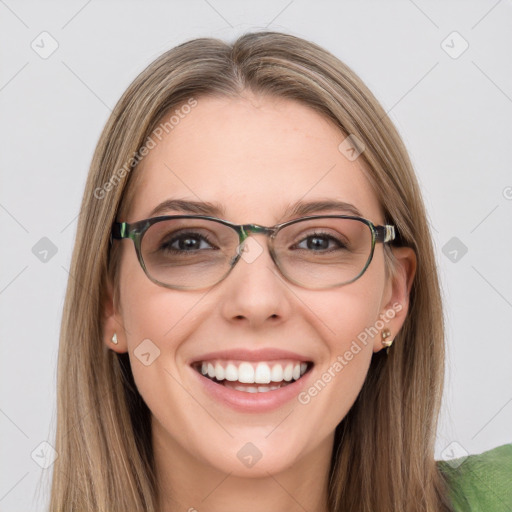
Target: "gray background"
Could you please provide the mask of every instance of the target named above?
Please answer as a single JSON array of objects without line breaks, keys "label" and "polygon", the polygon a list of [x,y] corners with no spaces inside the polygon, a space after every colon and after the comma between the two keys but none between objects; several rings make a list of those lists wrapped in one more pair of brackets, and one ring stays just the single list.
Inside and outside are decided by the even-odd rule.
[{"label": "gray background", "polygon": [[398,127],[411,154],[425,198],[433,231],[446,308],[449,369],[435,457],[448,459],[482,451],[512,441],[512,269],[512,155],[511,3],[506,1],[437,2],[421,0],[344,2],[195,0],[190,2],[76,1],[42,3],[0,0],[0,92],[1,168],[0,215],[3,240],[0,280],[1,334],[0,459],[0,511],[43,510],[49,493],[37,483],[51,474],[51,448],[41,442],[52,441],[55,418],[55,380],[59,327],[79,205],[93,149],[111,109],[133,78],[160,53],[192,37],[213,36],[229,40],[246,31],[266,28],[296,34],[324,46],[352,67],[370,87]]}]

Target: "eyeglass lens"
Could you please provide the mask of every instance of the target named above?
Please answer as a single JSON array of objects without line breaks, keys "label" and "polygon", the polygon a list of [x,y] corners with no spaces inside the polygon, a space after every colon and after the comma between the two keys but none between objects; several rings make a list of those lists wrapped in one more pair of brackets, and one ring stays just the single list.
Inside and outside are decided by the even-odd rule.
[{"label": "eyeglass lens", "polygon": [[[273,240],[273,249],[276,262],[282,273],[291,280],[305,287],[316,288],[332,287],[352,281],[364,270],[371,255],[372,245],[372,231],[366,223],[356,219],[332,218],[324,218],[299,221],[281,228]],[[234,259],[241,250],[237,232],[228,226],[215,221],[204,219],[169,219],[152,224],[144,234],[141,244],[141,253],[148,275],[153,279],[165,285],[187,288],[200,288],[217,284],[229,271]]]}]

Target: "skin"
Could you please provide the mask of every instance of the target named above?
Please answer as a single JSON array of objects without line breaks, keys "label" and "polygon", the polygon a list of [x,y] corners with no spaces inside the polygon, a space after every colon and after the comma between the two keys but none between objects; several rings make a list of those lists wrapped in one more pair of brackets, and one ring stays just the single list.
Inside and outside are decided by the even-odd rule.
[{"label": "skin", "polygon": [[[266,250],[251,263],[241,260],[224,281],[205,291],[179,291],[158,286],[149,280],[138,263],[132,241],[123,240],[120,277],[120,304],[114,307],[111,289],[105,308],[105,344],[119,353],[129,351],[135,382],[152,415],[152,432],[162,511],[207,510],[211,512],[327,510],[327,480],[336,424],[344,418],[362,388],[373,353],[382,349],[381,336],[375,336],[306,406],[293,400],[273,412],[258,414],[242,413],[215,402],[199,385],[186,361],[210,351],[242,347],[253,349],[276,347],[305,354],[315,362],[313,383],[348,349],[357,336],[397,303],[403,308],[385,324],[394,339],[405,319],[416,262],[413,251],[407,248],[392,249],[400,265],[396,280],[386,279],[382,244],[377,244],[372,262],[361,278],[351,284],[328,290],[307,290],[282,279]],[[384,224],[381,208],[361,169],[361,158],[351,162],[337,149],[345,136],[333,125],[310,108],[290,100],[258,97],[246,92],[239,98],[198,98],[198,105],[146,156],[138,170],[142,178],[128,217],[117,220],[132,222],[150,217],[151,209],[164,200],[172,198],[221,202],[226,211],[225,219],[237,223],[254,223],[271,226],[289,219],[282,216],[286,206],[297,201],[332,198],[354,204],[374,224]],[[143,339],[149,339],[160,349],[160,356],[147,367],[132,354]],[[249,441],[263,453],[261,459],[250,469],[240,462],[236,453]],[[265,235],[254,235],[254,239],[265,249]],[[115,331],[119,341],[117,346],[109,341]]]}]

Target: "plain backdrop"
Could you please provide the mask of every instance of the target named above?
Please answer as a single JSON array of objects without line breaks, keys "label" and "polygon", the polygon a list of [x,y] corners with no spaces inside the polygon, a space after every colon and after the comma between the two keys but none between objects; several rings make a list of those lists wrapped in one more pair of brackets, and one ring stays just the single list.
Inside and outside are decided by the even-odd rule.
[{"label": "plain backdrop", "polygon": [[369,86],[398,127],[413,160],[427,206],[435,244],[445,303],[448,353],[446,387],[436,446],[436,459],[481,452],[512,441],[512,142],[511,3],[506,1],[309,1],[293,0],[237,2],[233,0],[203,0],[158,2],[79,0],[39,3],[31,1],[0,0],[0,139],[2,259],[0,276],[1,334],[0,459],[0,510],[5,512],[45,510],[48,490],[37,486],[41,477],[49,481],[51,466],[43,470],[37,462],[37,451],[52,443],[55,420],[56,364],[59,328],[79,206],[94,147],[112,108],[134,77],[165,50],[194,37],[212,36],[231,41],[246,31],[268,29],[292,33],[322,45],[354,69]]}]

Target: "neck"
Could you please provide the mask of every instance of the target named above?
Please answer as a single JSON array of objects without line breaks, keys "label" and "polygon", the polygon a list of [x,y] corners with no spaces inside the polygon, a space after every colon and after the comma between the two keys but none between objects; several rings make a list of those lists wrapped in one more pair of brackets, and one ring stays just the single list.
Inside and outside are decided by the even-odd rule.
[{"label": "neck", "polygon": [[271,510],[275,512],[302,512],[307,511],[328,512],[328,481],[333,442],[333,435],[326,438],[309,453],[296,460],[290,453],[290,463],[278,471],[260,471],[257,476],[241,476],[236,473],[240,467],[234,466],[232,471],[224,472],[191,453],[173,440],[157,421],[153,421],[152,437],[156,473],[157,477],[159,512],[241,512],[261,512],[261,510]]}]

